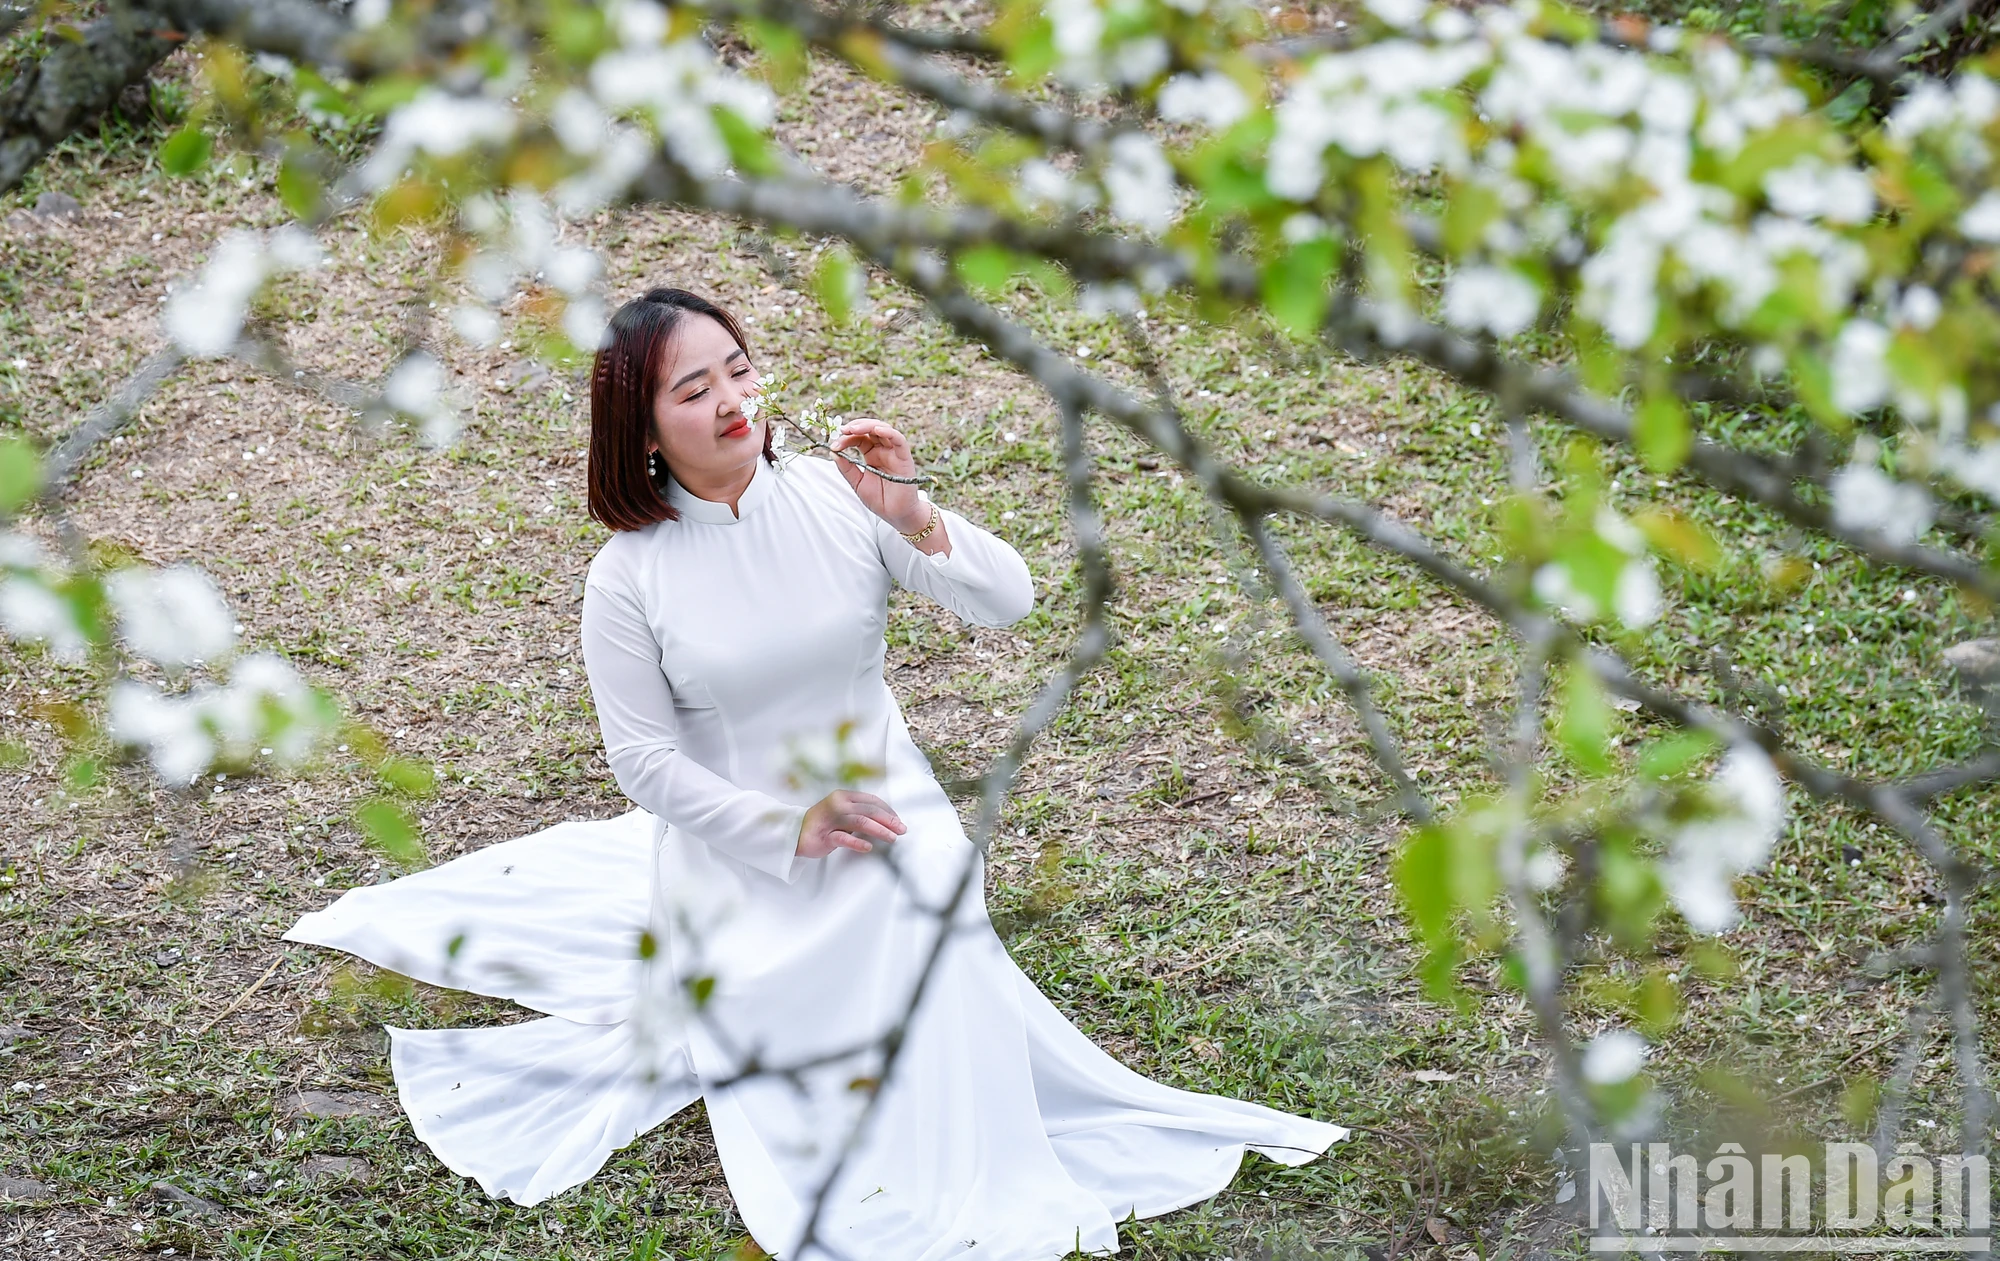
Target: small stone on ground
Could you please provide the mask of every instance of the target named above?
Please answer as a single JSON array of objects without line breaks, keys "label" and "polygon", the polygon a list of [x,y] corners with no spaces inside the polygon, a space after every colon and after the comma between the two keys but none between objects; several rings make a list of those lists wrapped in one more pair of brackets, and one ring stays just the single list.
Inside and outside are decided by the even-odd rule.
[{"label": "small stone on ground", "polygon": [[292,1102],[287,1112],[290,1117],[334,1118],[356,1116],[382,1117],[388,1115],[390,1110],[386,1101],[377,1096],[355,1091],[330,1092],[324,1091],[302,1091]]},{"label": "small stone on ground", "polygon": [[366,1160],[353,1156],[316,1154],[308,1156],[302,1163],[300,1178],[301,1182],[338,1181],[362,1183],[372,1181],[375,1172]]},{"label": "small stone on ground", "polygon": [[31,1203],[49,1199],[52,1193],[48,1185],[37,1180],[0,1175],[0,1203]]},{"label": "small stone on ground", "polygon": [[69,194],[51,191],[40,194],[37,198],[33,208],[33,214],[43,218],[56,218],[73,217],[79,215],[82,209],[80,202]]}]

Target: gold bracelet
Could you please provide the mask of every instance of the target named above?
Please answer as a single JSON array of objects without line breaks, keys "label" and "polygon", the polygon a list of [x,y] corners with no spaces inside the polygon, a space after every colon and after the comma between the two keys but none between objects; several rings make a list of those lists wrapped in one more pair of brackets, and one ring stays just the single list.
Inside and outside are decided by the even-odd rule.
[{"label": "gold bracelet", "polygon": [[899,532],[904,539],[913,545],[920,543],[936,529],[940,519],[937,506],[933,502],[928,523],[921,531],[914,533],[905,533]]}]

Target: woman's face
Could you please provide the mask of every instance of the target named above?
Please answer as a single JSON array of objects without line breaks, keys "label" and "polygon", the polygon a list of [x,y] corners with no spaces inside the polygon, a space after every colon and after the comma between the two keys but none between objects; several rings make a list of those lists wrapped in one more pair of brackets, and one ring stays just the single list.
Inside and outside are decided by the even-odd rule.
[{"label": "woman's face", "polygon": [[750,421],[742,411],[743,400],[757,393],[759,377],[745,354],[721,323],[711,317],[690,313],[682,322],[665,352],[666,361],[654,410],[653,438],[647,451],[661,450],[670,469],[685,482],[689,474],[701,481],[723,480],[759,456],[763,446],[765,421]]}]

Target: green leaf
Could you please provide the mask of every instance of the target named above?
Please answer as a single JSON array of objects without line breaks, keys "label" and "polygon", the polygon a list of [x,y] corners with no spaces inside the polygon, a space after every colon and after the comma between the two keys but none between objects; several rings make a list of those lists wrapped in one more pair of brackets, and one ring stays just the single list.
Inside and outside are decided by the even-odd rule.
[{"label": "green leaf", "polygon": [[391,757],[384,760],[377,768],[377,774],[382,783],[391,790],[410,796],[421,797],[429,796],[435,789],[435,776],[431,767],[425,763],[408,759]]},{"label": "green leaf", "polygon": [[1719,564],[1722,554],[1720,545],[1708,531],[1686,516],[1668,510],[1648,509],[1635,515],[1633,521],[1656,550],[1692,568],[1709,571]]},{"label": "green leaf", "polygon": [[187,176],[206,165],[212,153],[212,140],[198,124],[190,124],[175,132],[162,143],[159,152],[162,169],[170,176]]},{"label": "green leaf", "polygon": [[1632,836],[1622,830],[1610,829],[1600,839],[1597,860],[1597,894],[1601,916],[1619,945],[1629,950],[1639,949],[1651,938],[1653,923],[1663,903],[1664,893],[1652,863],[1634,852]]},{"label": "green leaf", "polygon": [[39,493],[42,482],[42,472],[38,454],[25,439],[0,439],[0,515],[12,513]]},{"label": "green leaf", "polygon": [[1638,772],[1643,778],[1658,781],[1680,774],[1714,750],[1718,743],[1714,737],[1704,732],[1688,730],[1673,733],[1647,744],[1640,752],[1637,763]]},{"label": "green leaf", "polygon": [[1458,256],[1469,252],[1492,222],[1499,217],[1503,209],[1497,189],[1486,184],[1468,181],[1458,185],[1446,206],[1441,225],[1444,248],[1449,255]]},{"label": "green leaf", "polygon": [[998,295],[1005,290],[1016,272],[1016,258],[1010,251],[995,245],[983,245],[958,253],[953,260],[958,274],[968,285],[989,297]]},{"label": "green leaf", "polygon": [[771,84],[782,93],[790,93],[804,82],[807,67],[806,49],[803,36],[791,26],[766,19],[753,17],[741,25],[756,50],[766,59]]},{"label": "green leaf", "polygon": [[717,984],[716,978],[710,974],[692,979],[687,983],[687,987],[697,1009],[705,1006],[712,996]]},{"label": "green leaf", "polygon": [[826,251],[814,273],[813,284],[816,295],[831,319],[837,324],[845,325],[852,321],[857,303],[862,294],[862,278],[861,269],[845,246],[837,246]]},{"label": "green leaf", "polygon": [[398,803],[376,797],[356,809],[355,818],[368,842],[387,857],[406,867],[422,866],[427,860],[427,855],[418,835],[414,817]]},{"label": "green leaf", "polygon": [[1645,1034],[1650,1038],[1659,1039],[1674,1027],[1680,1014],[1680,995],[1678,986],[1668,978],[1663,968],[1655,967],[1650,969],[1635,995],[1634,1014]]},{"label": "green leaf", "polygon": [[1402,846],[1392,864],[1392,879],[1405,911],[1425,947],[1425,957],[1419,972],[1427,992],[1434,998],[1446,998],[1454,988],[1453,974],[1458,948],[1452,928],[1451,838],[1443,826],[1435,824],[1418,829]]},{"label": "green leaf", "polygon": [[716,106],[710,112],[729,150],[733,164],[741,170],[750,174],[763,175],[774,173],[778,167],[777,157],[766,135],[731,109]]},{"label": "green leaf", "polygon": [[1870,1075],[1862,1072],[1849,1080],[1842,1092],[1840,1103],[1842,1115],[1855,1130],[1864,1131],[1873,1128],[1881,1094],[1880,1083]]},{"label": "green leaf", "polygon": [[1265,304],[1279,324],[1295,337],[1308,340],[1316,336],[1329,301],[1326,279],[1333,268],[1337,255],[1337,246],[1331,238],[1321,237],[1298,243],[1265,267],[1262,286]]},{"label": "green leaf", "polygon": [[308,220],[317,217],[323,201],[323,182],[318,172],[317,151],[295,147],[286,153],[276,180],[277,191],[286,207],[297,219]]},{"label": "green leaf", "polygon": [[358,95],[357,106],[365,114],[376,116],[385,115],[396,107],[413,99],[429,82],[423,77],[416,75],[389,75],[369,81]]},{"label": "green leaf", "polygon": [[1648,394],[1635,415],[1634,440],[1642,459],[1656,475],[1671,472],[1680,467],[1692,445],[1692,430],[1684,408],[1678,399],[1664,391]]},{"label": "green leaf", "polygon": [[1564,703],[1558,726],[1558,738],[1564,752],[1578,768],[1591,775],[1607,775],[1617,768],[1611,752],[1610,736],[1615,717],[1596,676],[1582,667],[1572,667],[1565,682]]}]

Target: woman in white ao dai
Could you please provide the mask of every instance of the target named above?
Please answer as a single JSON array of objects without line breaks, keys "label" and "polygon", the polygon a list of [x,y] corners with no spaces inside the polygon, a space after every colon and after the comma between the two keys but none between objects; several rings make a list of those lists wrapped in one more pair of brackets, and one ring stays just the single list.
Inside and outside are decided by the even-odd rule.
[{"label": "woman in white ao dai", "polygon": [[[943,1258],[1037,1261],[1118,1249],[1117,1221],[1179,1209],[1225,1187],[1248,1149],[1293,1165],[1321,1153],[1347,1130],[1249,1103],[1165,1087],[1124,1068],[1071,1025],[1014,965],[987,920],[977,856],[884,681],[886,603],[892,579],[981,626],[1007,626],[1029,613],[1035,596],[1027,567],[1013,547],[916,490],[835,461],[775,454],[753,407],[756,377],[740,331],[725,312],[682,290],[655,290],[619,311],[593,380],[592,510],[616,530],[589,567],[581,629],[585,664],[613,775],[637,808],[616,819],[568,822],[387,884],[354,890],[294,927],[287,939],[329,945],[435,983],[512,999],[546,1016],[493,1030],[390,1031],[397,1089],[417,1133],[449,1167],[520,1203],[533,1203],[587,1180],[614,1151],[700,1097],[744,1228],[783,1261],[932,1261]],[[851,421],[835,444],[894,474],[914,469],[904,436],[880,421]],[[905,1017],[949,898],[971,863],[970,886],[885,1078],[881,1036]],[[839,755],[876,773],[842,787],[802,772],[829,761],[840,729]],[[808,1066],[791,1076],[744,1074],[751,1067]],[[848,1135],[881,1081],[855,1142]]]}]

